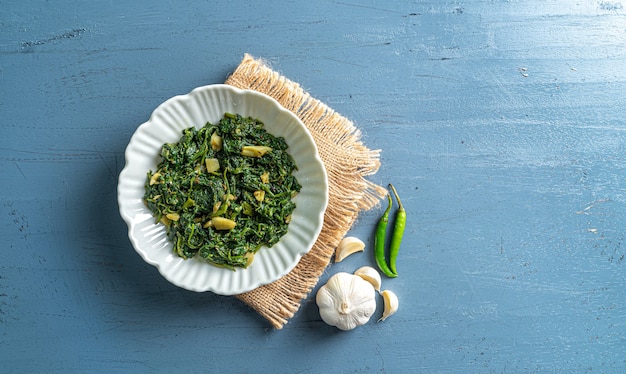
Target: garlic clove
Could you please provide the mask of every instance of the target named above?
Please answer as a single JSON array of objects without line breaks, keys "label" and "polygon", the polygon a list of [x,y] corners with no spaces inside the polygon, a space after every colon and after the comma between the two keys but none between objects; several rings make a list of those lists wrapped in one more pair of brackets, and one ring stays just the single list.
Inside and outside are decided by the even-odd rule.
[{"label": "garlic clove", "polygon": [[380,292],[382,282],[380,274],[377,270],[372,267],[368,266],[363,266],[355,271],[354,274],[362,278],[372,284],[376,291]]},{"label": "garlic clove", "polygon": [[364,251],[365,245],[361,240],[355,237],[344,237],[341,241],[336,249],[335,254],[335,262],[340,262],[350,255],[357,252]]},{"label": "garlic clove", "polygon": [[389,290],[385,290],[380,293],[383,298],[384,304],[384,311],[382,317],[377,321],[380,322],[385,320],[392,315],[397,311],[399,306],[399,302],[396,294]]}]

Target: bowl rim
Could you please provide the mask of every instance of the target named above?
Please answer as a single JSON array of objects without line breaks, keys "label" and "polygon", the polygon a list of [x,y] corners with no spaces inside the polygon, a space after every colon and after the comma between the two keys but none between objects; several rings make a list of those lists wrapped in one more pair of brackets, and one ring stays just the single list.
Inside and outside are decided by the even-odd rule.
[{"label": "bowl rim", "polygon": [[[328,206],[329,194],[328,175],[314,139],[309,130],[299,117],[284,107],[275,99],[268,95],[254,90],[242,89],[226,84],[213,84],[196,87],[186,94],[177,95],[169,98],[157,106],[152,112],[148,120],[139,125],[132,135],[125,149],[125,164],[118,177],[117,193],[119,213],[127,225],[129,238],[133,247],[145,262],[156,267],[161,274],[171,283],[179,287],[189,290],[199,292],[211,291],[217,294],[228,295],[234,295],[249,291],[263,285],[276,281],[291,271],[298,263],[303,255],[309,252],[316,242],[323,227],[325,212]],[[306,136],[311,145],[313,161],[321,166],[318,171],[323,180],[319,182],[323,187],[323,196],[319,204],[319,210],[315,216],[315,226],[312,237],[308,238],[307,248],[296,253],[290,252],[293,257],[291,263],[280,271],[276,272],[273,277],[265,279],[256,279],[250,282],[244,287],[230,289],[220,286],[208,284],[199,285],[172,280],[164,271],[162,262],[151,258],[147,250],[143,248],[134,233],[135,224],[133,215],[128,211],[122,189],[125,176],[133,162],[132,157],[134,143],[142,133],[148,131],[155,121],[158,115],[168,107],[185,100],[194,100],[195,96],[207,90],[211,91],[216,90],[226,92],[229,97],[249,95],[259,100],[271,103],[276,111],[282,112],[297,124],[300,130],[299,136]],[[251,268],[242,269],[236,269],[236,272],[245,272]],[[205,126],[197,123],[186,126]],[[207,262],[206,267],[215,267]]]}]

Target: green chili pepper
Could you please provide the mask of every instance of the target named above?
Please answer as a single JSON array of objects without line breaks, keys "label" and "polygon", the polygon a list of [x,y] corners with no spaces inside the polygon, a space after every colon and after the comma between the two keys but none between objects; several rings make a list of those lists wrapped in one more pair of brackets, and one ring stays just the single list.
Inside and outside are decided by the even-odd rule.
[{"label": "green chili pepper", "polygon": [[390,210],[392,206],[392,199],[390,194],[388,194],[388,206],[379,221],[377,226],[374,244],[375,248],[375,259],[377,264],[379,268],[383,273],[389,277],[397,277],[397,275],[391,270],[387,264],[385,253],[385,246],[386,230],[388,221],[388,217]]},{"label": "green chili pepper", "polygon": [[394,226],[390,243],[390,251],[389,249],[390,262],[389,266],[392,272],[397,275],[396,262],[401,243],[403,238],[403,234],[405,229],[406,219],[406,212],[404,208],[397,192],[395,188],[391,183],[389,186],[393,192],[395,196],[399,206],[396,216]]}]

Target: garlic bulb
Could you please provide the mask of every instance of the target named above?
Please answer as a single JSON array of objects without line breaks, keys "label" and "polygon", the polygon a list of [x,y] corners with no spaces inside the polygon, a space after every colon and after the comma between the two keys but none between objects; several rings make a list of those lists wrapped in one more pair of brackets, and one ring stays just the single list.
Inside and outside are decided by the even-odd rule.
[{"label": "garlic bulb", "polygon": [[380,292],[382,280],[380,274],[377,270],[372,267],[368,266],[363,266],[355,271],[354,274],[358,276],[371,283],[375,290]]},{"label": "garlic bulb", "polygon": [[364,251],[365,245],[361,240],[355,237],[344,237],[340,242],[335,252],[335,262],[340,262],[347,257],[352,254],[357,252]]},{"label": "garlic bulb", "polygon": [[325,285],[320,288],[316,295],[316,302],[319,308],[321,318],[326,323],[345,331],[367,323],[377,307],[375,298],[376,292],[371,284],[360,277],[355,275],[343,272],[339,272],[332,276]]},{"label": "garlic bulb", "polygon": [[392,315],[397,311],[399,306],[399,302],[396,294],[389,290],[385,290],[380,293],[383,298],[384,304],[384,311],[382,317],[377,321],[380,322],[385,320]]}]

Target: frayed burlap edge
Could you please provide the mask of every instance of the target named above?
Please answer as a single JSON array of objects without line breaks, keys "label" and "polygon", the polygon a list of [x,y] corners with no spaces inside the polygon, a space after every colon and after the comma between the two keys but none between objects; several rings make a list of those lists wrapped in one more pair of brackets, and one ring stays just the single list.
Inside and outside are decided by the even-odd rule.
[{"label": "frayed burlap edge", "polygon": [[354,124],[318,100],[312,97],[297,84],[271,69],[267,63],[246,54],[238,67],[225,83],[242,89],[251,89],[271,96],[287,109],[296,114],[308,128],[314,139],[328,175],[329,189],[329,200],[321,233],[311,250],[303,257],[292,271],[275,282],[236,296],[266,319],[277,329],[281,329],[298,310],[301,302],[316,285],[321,275],[329,264],[335,248],[357,219],[359,212],[374,207],[387,192],[384,188],[368,181],[363,177],[376,173],[380,166],[380,150],[370,150],[361,142],[361,134]]}]

